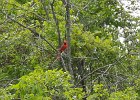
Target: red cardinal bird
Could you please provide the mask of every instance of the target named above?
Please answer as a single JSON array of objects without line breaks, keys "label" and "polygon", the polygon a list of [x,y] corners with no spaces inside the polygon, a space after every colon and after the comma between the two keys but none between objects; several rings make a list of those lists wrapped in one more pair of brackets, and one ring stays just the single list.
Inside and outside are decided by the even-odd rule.
[{"label": "red cardinal bird", "polygon": [[66,48],[67,50],[68,45],[66,40],[64,40],[63,44],[59,50],[61,54],[63,51],[65,51]]},{"label": "red cardinal bird", "polygon": [[65,51],[68,47],[67,41],[65,39],[62,45],[59,49],[59,51],[57,55],[57,59],[60,59],[61,57],[61,53]]}]

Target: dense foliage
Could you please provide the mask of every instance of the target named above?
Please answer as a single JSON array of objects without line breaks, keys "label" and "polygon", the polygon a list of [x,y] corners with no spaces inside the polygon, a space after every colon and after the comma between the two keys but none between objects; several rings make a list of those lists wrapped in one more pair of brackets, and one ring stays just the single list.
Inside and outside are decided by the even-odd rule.
[{"label": "dense foliage", "polygon": [[[132,16],[123,8],[119,0],[1,0],[0,7],[0,79],[0,99],[3,100],[83,100],[140,100],[140,67],[140,42],[139,19]],[[59,48],[65,39],[68,41],[69,48],[64,52],[59,55],[61,55],[60,59],[56,59],[59,53],[58,52]]]}]

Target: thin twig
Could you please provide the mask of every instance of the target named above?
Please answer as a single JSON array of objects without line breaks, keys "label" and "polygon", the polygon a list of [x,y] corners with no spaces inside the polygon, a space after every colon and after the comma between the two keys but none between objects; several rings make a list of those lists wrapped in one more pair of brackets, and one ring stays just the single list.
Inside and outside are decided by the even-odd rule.
[{"label": "thin twig", "polygon": [[14,81],[18,81],[20,79],[4,79],[0,80],[1,83],[6,81],[8,82],[4,85],[2,86],[5,87],[6,87]]},{"label": "thin twig", "polygon": [[60,58],[61,56],[61,58],[64,70],[67,71],[66,65],[62,56],[63,53],[62,52]]},{"label": "thin twig", "polygon": [[[115,62],[111,64],[106,65],[102,67],[100,67],[88,74],[81,79],[74,87],[78,86],[79,83],[83,80],[87,79],[88,77],[89,76],[98,71],[102,69],[107,68],[103,73],[104,74],[114,65],[119,61],[117,60],[115,60]],[[118,59],[120,60],[128,54],[126,54],[120,58]],[[93,80],[95,80],[100,77],[100,75],[95,79]]]}]

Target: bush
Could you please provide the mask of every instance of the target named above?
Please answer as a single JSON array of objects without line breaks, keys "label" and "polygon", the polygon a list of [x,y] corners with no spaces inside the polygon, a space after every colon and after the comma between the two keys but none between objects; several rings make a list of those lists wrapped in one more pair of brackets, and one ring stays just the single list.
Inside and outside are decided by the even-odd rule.
[{"label": "bush", "polygon": [[6,89],[8,91],[7,95],[4,95],[3,98],[5,97],[5,99],[7,100],[9,99],[6,99],[9,95],[9,98],[17,99],[20,98],[22,100],[57,100],[81,100],[83,97],[82,89],[80,88],[70,88],[74,85],[70,83],[71,77],[68,72],[64,72],[61,70],[49,70],[45,72],[40,68],[39,68],[35,70],[28,75],[22,76],[18,84],[12,85]]}]

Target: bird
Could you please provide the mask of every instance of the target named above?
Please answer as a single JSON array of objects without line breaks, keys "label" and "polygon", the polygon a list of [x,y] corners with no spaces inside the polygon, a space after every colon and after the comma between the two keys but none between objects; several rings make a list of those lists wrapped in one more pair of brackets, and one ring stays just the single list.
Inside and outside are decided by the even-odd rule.
[{"label": "bird", "polygon": [[61,53],[65,51],[68,47],[67,41],[65,39],[64,41],[60,48],[59,49],[60,54]]},{"label": "bird", "polygon": [[67,41],[65,39],[63,43],[61,46],[58,50],[57,58],[55,59],[60,59],[61,57],[61,53],[63,53],[68,47]]}]

